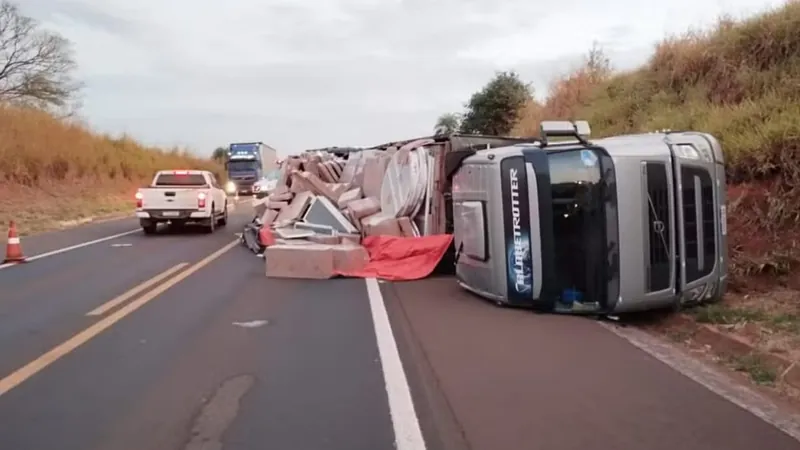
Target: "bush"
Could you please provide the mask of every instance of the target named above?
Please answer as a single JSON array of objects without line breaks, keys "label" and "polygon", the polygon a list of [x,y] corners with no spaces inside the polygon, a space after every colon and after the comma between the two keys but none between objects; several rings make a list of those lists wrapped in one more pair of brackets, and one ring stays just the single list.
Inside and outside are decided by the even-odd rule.
[{"label": "bush", "polygon": [[223,174],[222,166],[214,161],[193,156],[185,150],[175,149],[169,151],[143,146],[127,136],[117,138],[95,134],[83,125],[59,120],[47,113],[39,110],[0,106],[0,182],[36,187],[73,181],[94,180],[101,182],[110,181],[123,181],[139,183],[149,182],[155,171],[174,168],[191,168],[211,170],[219,176]]}]

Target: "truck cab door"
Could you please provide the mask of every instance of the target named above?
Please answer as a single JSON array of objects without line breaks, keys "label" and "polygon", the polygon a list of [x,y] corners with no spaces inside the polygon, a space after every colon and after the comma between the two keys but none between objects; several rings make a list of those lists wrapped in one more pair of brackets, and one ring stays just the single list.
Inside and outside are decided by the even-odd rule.
[{"label": "truck cab door", "polygon": [[717,143],[708,139],[701,133],[671,133],[666,137],[671,153],[675,179],[675,189],[677,241],[678,284],[681,304],[705,302],[718,297],[721,292],[720,280],[727,275],[725,241],[726,225],[724,165],[721,160],[721,151],[714,147]]}]

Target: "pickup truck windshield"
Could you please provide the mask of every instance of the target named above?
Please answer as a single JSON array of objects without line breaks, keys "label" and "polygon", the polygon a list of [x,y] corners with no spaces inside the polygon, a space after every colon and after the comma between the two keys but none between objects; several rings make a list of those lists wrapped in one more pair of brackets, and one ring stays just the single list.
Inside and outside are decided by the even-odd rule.
[{"label": "pickup truck windshield", "polygon": [[176,186],[199,187],[206,185],[205,177],[201,174],[171,174],[167,173],[165,174],[161,174],[156,178],[155,186]]},{"label": "pickup truck windshield", "polygon": [[605,219],[605,206],[603,198],[603,183],[598,155],[595,151],[586,149],[577,149],[549,154],[549,159],[554,219],[554,243],[556,255],[556,264],[560,290],[576,290],[582,294],[584,301],[592,302],[600,300],[594,297],[599,294],[597,286],[603,273],[602,264],[606,239],[604,227]]}]

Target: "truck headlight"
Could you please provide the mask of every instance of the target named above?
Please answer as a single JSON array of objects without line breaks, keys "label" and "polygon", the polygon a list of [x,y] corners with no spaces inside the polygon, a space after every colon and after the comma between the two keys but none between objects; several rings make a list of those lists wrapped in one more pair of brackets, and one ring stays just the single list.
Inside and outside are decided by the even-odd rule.
[{"label": "truck headlight", "polygon": [[236,186],[232,181],[228,181],[225,186],[225,189],[227,193],[231,194],[235,192],[236,190]]}]

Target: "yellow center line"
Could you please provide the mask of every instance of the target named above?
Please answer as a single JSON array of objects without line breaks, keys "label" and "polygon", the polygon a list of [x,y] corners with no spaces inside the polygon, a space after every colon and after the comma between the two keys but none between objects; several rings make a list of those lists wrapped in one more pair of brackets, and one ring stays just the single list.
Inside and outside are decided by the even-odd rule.
[{"label": "yellow center line", "polygon": [[51,364],[90,340],[125,317],[138,309],[192,274],[210,263],[235,246],[239,244],[238,239],[228,244],[152,290],[90,326],[4,378],[0,380],[0,397],[21,384]]},{"label": "yellow center line", "polygon": [[161,273],[133,288],[87,313],[86,316],[95,316],[102,315],[141,292],[171,275],[177,271],[187,266],[188,262],[183,262]]}]

